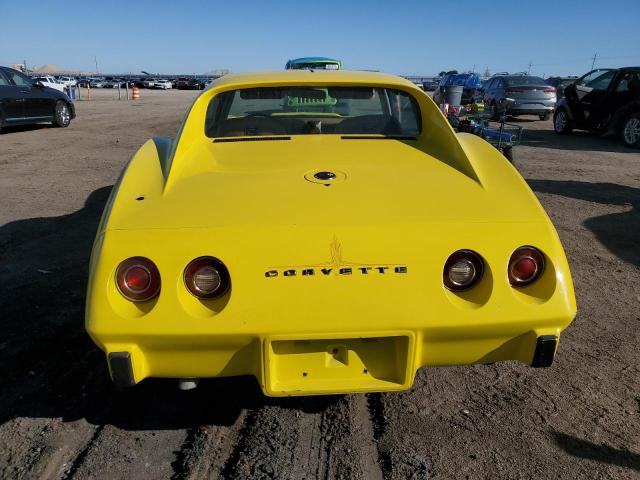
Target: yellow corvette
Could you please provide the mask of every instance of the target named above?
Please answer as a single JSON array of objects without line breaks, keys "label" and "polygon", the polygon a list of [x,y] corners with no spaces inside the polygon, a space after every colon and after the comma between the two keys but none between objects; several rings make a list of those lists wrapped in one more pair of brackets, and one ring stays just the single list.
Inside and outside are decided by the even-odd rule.
[{"label": "yellow corvette", "polygon": [[150,376],[189,379],[221,376],[254,375],[267,395],[280,396],[399,390],[411,387],[417,368],[516,360],[539,368],[552,364],[561,332],[575,317],[576,307],[569,267],[557,233],[537,199],[514,168],[490,145],[474,135],[455,133],[431,99],[405,79],[376,73],[339,71],[286,71],[273,73],[229,75],[218,80],[195,100],[176,138],[153,138],[143,145],[124,170],[105,209],[92,252],[85,327],[106,356],[112,378],[117,385],[131,386]]}]

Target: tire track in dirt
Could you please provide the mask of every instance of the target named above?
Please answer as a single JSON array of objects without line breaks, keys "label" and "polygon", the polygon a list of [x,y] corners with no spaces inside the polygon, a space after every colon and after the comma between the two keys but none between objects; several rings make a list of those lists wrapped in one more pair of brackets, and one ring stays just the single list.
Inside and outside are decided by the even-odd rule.
[{"label": "tire track in dirt", "polygon": [[[221,477],[225,479],[250,478],[324,479],[343,478],[363,479],[368,478],[383,478],[367,474],[372,471],[370,462],[365,466],[361,465],[363,428],[354,428],[352,400],[349,396],[327,396],[280,399],[267,399],[264,405],[248,413],[239,433],[239,440],[225,464]],[[371,458],[371,454],[364,457]]]},{"label": "tire track in dirt", "polygon": [[245,420],[246,412],[242,412],[235,423],[231,427],[217,426],[208,426],[188,429],[185,441],[176,455],[176,460],[172,463],[173,471],[172,480],[178,480],[209,478],[220,478],[223,470],[236,445],[240,440],[241,433],[240,428]]},{"label": "tire track in dirt", "polygon": [[376,393],[366,395],[367,403],[367,408],[370,418],[373,437],[376,443],[377,455],[377,459],[382,478],[387,479],[391,478],[392,470],[392,460],[387,450],[380,449],[380,443],[386,432],[387,422],[382,401],[382,394]]},{"label": "tire track in dirt", "polygon": [[104,425],[97,425],[89,439],[82,449],[79,451],[73,461],[68,464],[67,470],[63,473],[62,478],[64,480],[68,480],[74,478],[76,473],[78,469],[83,463],[85,459],[89,452],[96,442],[98,438],[104,429]]}]

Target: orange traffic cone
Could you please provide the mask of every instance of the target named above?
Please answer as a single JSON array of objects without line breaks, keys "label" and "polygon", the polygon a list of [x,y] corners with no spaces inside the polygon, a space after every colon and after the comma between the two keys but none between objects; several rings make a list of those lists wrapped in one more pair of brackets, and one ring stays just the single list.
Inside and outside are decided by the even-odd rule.
[{"label": "orange traffic cone", "polygon": [[138,87],[137,86],[133,86],[132,91],[132,100],[139,100],[140,98],[140,91]]}]

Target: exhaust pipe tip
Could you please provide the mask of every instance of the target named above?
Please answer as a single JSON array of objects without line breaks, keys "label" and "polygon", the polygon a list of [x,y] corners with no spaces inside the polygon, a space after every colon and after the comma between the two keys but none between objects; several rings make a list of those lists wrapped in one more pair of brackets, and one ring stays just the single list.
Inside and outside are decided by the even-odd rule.
[{"label": "exhaust pipe tip", "polygon": [[178,380],[178,387],[180,390],[185,391],[196,389],[199,383],[199,379],[195,378],[183,378]]}]

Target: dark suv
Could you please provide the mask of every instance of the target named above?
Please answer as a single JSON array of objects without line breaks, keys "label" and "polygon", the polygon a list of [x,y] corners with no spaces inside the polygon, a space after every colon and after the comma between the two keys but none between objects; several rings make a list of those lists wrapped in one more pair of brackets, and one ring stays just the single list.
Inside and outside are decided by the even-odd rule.
[{"label": "dark suv", "polygon": [[0,66],[0,128],[12,125],[50,122],[59,127],[67,127],[75,116],[74,104],[67,95],[57,90],[45,86],[41,83],[30,78],[14,69]]},{"label": "dark suv", "polygon": [[626,146],[640,148],[640,67],[627,67],[618,69],[597,69],[589,72],[564,88],[565,95],[558,104],[554,114],[554,130],[560,134],[570,133],[574,128],[596,132],[603,135],[608,134],[617,134]]}]

